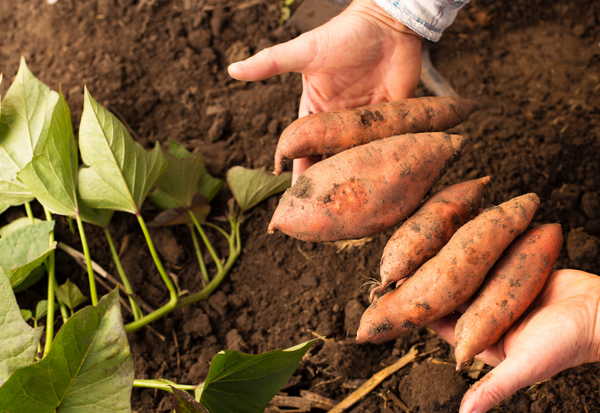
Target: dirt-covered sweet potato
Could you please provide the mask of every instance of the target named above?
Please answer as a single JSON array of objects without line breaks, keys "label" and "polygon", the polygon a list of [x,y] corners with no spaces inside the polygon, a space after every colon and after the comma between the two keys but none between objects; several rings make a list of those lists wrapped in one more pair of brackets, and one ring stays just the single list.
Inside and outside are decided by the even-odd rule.
[{"label": "dirt-covered sweet potato", "polygon": [[466,311],[457,322],[455,332],[455,353],[458,369],[498,341],[527,309],[541,290],[552,270],[553,265],[558,257],[563,242],[562,229],[559,224],[545,224],[529,230],[514,241],[507,249],[486,277],[484,282]]},{"label": "dirt-covered sweet potato", "polygon": [[484,187],[489,183],[491,177],[485,177],[449,186],[434,194],[428,199],[400,226],[387,243],[382,254],[380,272],[381,284],[370,291],[370,298],[372,302],[376,294],[384,291],[391,283],[400,281],[415,271],[419,266],[432,257],[443,247],[460,227],[478,214]]},{"label": "dirt-covered sweet potato", "polygon": [[372,141],[406,133],[441,132],[451,128],[465,121],[479,107],[476,102],[456,97],[443,96],[414,98],[394,102],[382,103],[356,108],[311,114],[296,120],[282,132],[275,154],[275,174],[279,175],[283,170],[285,160],[318,155],[325,155],[329,156]]},{"label": "dirt-covered sweet potato", "polygon": [[269,233],[279,230],[297,239],[314,242],[362,238],[377,233],[402,221],[418,207],[427,193],[453,163],[470,148],[470,140],[464,136],[441,133],[423,133],[419,134],[407,134],[376,141],[342,152],[312,166],[303,173],[292,187],[285,192],[276,210],[268,228]]},{"label": "dirt-covered sweet potato", "polygon": [[422,327],[452,312],[471,297],[483,282],[485,276],[511,242],[526,229],[534,215],[540,200],[535,194],[527,194],[515,198],[502,204],[487,209],[457,230],[450,240],[435,257],[426,262],[410,277],[397,288],[378,299],[363,314],[357,336],[357,342],[380,342],[396,338],[401,335]]}]

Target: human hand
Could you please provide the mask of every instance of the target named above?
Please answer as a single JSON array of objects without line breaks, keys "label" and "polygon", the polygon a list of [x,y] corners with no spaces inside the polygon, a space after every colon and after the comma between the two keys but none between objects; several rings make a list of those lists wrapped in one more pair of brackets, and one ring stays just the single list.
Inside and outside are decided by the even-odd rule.
[{"label": "human hand", "polygon": [[[600,276],[576,270],[560,270],[552,273],[543,289],[523,318],[505,334],[501,340],[476,358],[496,368],[469,389],[462,401],[460,413],[483,413],[521,388],[549,378],[566,369],[587,363],[600,361]],[[453,346],[454,340],[454,328],[459,315],[451,314],[430,325],[433,330]]]},{"label": "human hand", "polygon": [[[264,50],[244,61],[229,65],[229,74],[234,78],[245,81],[256,81],[287,72],[302,72],[303,91],[300,102],[299,117],[312,113],[357,107],[377,103],[405,99],[413,96],[419,81],[421,66],[421,37],[394,19],[371,0],[355,0],[345,11],[327,23],[290,41]],[[319,159],[294,160],[294,181],[300,173]]]}]

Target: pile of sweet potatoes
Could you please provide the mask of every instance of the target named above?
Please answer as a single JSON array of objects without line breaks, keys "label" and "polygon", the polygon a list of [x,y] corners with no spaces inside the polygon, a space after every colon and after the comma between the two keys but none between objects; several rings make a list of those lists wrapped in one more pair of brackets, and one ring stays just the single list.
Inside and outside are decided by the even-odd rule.
[{"label": "pile of sweet potatoes", "polygon": [[[270,233],[279,230],[301,240],[315,242],[362,238],[382,231],[403,222],[384,248],[381,261],[381,284],[371,291],[371,305],[363,315],[357,336],[357,342],[382,342],[423,327],[473,300],[456,327],[456,359],[459,367],[496,342],[525,311],[544,285],[562,245],[562,229],[556,224],[538,226],[526,232],[540,201],[536,194],[526,194],[480,212],[482,194],[490,179],[486,177],[450,186],[423,200],[436,182],[471,147],[469,138],[440,132],[462,123],[477,107],[476,103],[458,98],[443,97],[414,99],[347,110],[310,115],[295,122],[283,132],[275,157],[275,173],[281,173],[285,159],[322,155],[325,159],[307,169],[283,196],[268,228]],[[375,300],[395,281],[396,288]]]}]

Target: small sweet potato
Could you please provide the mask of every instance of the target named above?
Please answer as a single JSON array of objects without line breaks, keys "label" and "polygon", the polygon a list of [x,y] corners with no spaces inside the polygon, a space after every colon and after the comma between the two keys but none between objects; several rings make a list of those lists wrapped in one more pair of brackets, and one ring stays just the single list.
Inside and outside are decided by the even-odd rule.
[{"label": "small sweet potato", "polygon": [[400,281],[415,271],[419,266],[432,257],[443,247],[460,227],[478,214],[484,187],[490,180],[490,176],[453,185],[443,189],[432,196],[420,206],[418,210],[405,221],[389,240],[383,251],[380,270],[381,285],[371,290],[370,298],[371,302],[376,294],[383,292],[391,283]]},{"label": "small sweet potato", "polygon": [[478,107],[478,103],[456,97],[443,96],[414,98],[393,102],[375,104],[357,108],[312,114],[298,119],[285,129],[280,138],[275,155],[275,174],[279,175],[283,170],[285,160],[318,155],[329,156],[372,141],[406,133],[439,132],[449,129],[465,121]]},{"label": "small sweet potato", "polygon": [[402,221],[417,208],[426,194],[452,164],[470,148],[470,139],[459,135],[449,135],[444,133],[418,134],[407,134],[376,141],[342,152],[314,165],[306,170],[292,187],[284,193],[268,228],[269,233],[279,230],[297,239],[314,242],[356,239],[377,233]]},{"label": "small sweet potato", "polygon": [[397,288],[378,299],[363,314],[357,335],[357,342],[380,342],[396,338],[401,335],[422,327],[452,312],[471,297],[483,282],[485,276],[503,252],[517,236],[525,230],[533,217],[539,203],[539,198],[534,194],[526,194],[499,205],[487,209],[457,230],[450,240],[435,257],[426,262],[410,277]]},{"label": "small sweet potato", "polygon": [[477,355],[498,341],[526,310],[540,292],[552,270],[553,265],[558,257],[563,242],[562,229],[559,224],[546,224],[532,229],[523,234],[512,243],[492,269],[466,311],[457,322],[455,332],[455,352],[458,370]]}]

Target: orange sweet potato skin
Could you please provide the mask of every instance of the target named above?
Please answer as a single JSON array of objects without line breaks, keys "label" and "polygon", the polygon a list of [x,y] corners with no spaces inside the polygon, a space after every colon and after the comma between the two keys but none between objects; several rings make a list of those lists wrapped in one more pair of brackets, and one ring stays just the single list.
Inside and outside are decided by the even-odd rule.
[{"label": "orange sweet potato skin", "polygon": [[533,217],[539,203],[539,198],[534,194],[526,194],[494,207],[489,208],[461,227],[435,257],[426,262],[410,277],[397,288],[378,299],[363,314],[357,335],[357,342],[373,342],[377,343],[396,338],[403,334],[422,327],[450,313],[470,298],[483,282],[485,276],[503,252],[517,236],[525,230]]},{"label": "orange sweet potato skin", "polygon": [[449,166],[467,151],[470,146],[470,140],[464,136],[441,133],[403,135],[372,142],[343,152],[316,164],[305,171],[294,185],[284,193],[268,228],[270,234],[278,229],[294,238],[312,242],[331,241],[360,238],[377,233],[402,221],[416,209],[429,189],[439,180]]},{"label": "orange sweet potato skin", "polygon": [[560,252],[563,242],[562,229],[559,224],[547,224],[531,229],[515,240],[491,270],[466,312],[458,320],[455,331],[455,352],[458,369],[498,341],[502,336],[526,310],[542,289]]},{"label": "orange sweet potato skin", "polygon": [[465,121],[479,107],[476,102],[454,97],[445,96],[415,98],[392,102],[376,104],[357,108],[312,114],[296,120],[282,132],[275,154],[275,174],[279,175],[283,170],[285,160],[318,155],[332,155],[375,140],[408,133],[444,131]]},{"label": "orange sweet potato skin", "polygon": [[412,215],[400,226],[387,243],[382,254],[380,271],[381,285],[371,290],[370,298],[373,302],[374,295],[381,293],[392,283],[403,279],[411,274],[423,263],[434,256],[449,240],[456,231],[463,225],[478,214],[484,187],[490,180],[490,176],[464,182],[447,187],[433,195]]}]

